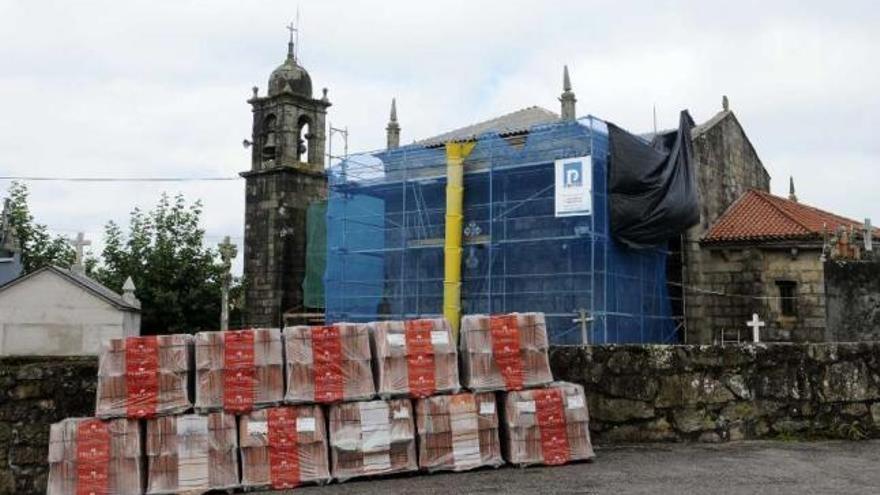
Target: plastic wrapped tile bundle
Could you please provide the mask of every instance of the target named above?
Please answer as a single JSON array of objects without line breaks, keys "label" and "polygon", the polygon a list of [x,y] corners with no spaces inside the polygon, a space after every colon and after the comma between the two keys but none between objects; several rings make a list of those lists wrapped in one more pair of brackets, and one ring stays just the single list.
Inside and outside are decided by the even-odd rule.
[{"label": "plastic wrapped tile bundle", "polygon": [[215,411],[206,415],[191,414],[150,419],[146,422],[147,494],[203,493],[210,490],[235,488],[239,486],[238,479],[237,437],[235,415]]},{"label": "plastic wrapped tile bundle", "polygon": [[436,393],[454,393],[460,390],[456,345],[453,341],[450,327],[445,318],[399,321],[389,321],[370,323],[371,344],[374,352],[378,395],[384,398],[406,396],[419,398],[431,396]]},{"label": "plastic wrapped tile bundle", "polygon": [[499,438],[499,422],[495,394],[487,391],[487,393],[463,393],[454,395],[434,396],[416,401],[416,423],[419,439],[419,468],[430,471],[444,470],[463,471],[483,466],[497,467],[504,463]]},{"label": "plastic wrapped tile bundle", "polygon": [[337,404],[330,407],[329,430],[331,454],[331,475],[341,481],[355,477],[381,475],[416,470],[417,466],[414,425],[411,402],[407,399],[359,402]]},{"label": "plastic wrapped tile bundle", "polygon": [[192,407],[188,384],[188,375],[190,368],[189,345],[192,340],[191,335],[165,335],[110,339],[103,344],[99,356],[96,409],[96,416],[102,418],[126,417],[135,418],[144,418],[184,412]]},{"label": "plastic wrapped tile bundle", "polygon": [[553,380],[549,364],[547,330],[543,313],[512,313],[504,315],[468,315],[463,317],[460,342],[463,367],[463,385],[472,391],[517,390],[548,384]]},{"label": "plastic wrapped tile bundle", "polygon": [[504,403],[507,455],[507,460],[517,465],[542,464],[553,465],[566,463],[570,461],[589,459],[594,457],[589,434],[589,417],[583,389],[580,385],[564,382],[555,382],[548,388],[508,392]]},{"label": "plastic wrapped tile bundle", "polygon": [[288,489],[303,484],[312,483],[323,484],[331,480],[328,462],[327,434],[324,415],[320,405],[302,405],[298,406],[282,406],[256,411],[241,417],[239,432],[242,462],[242,485],[247,488],[259,488]]},{"label": "plastic wrapped tile bundle", "polygon": [[363,324],[339,323],[331,326],[297,326],[285,328],[284,333],[287,369],[287,389],[284,402],[295,404],[300,403],[333,403],[343,401],[370,399],[376,395],[371,366],[371,353],[367,326]]},{"label": "plastic wrapped tile bundle", "polygon": [[281,334],[279,329],[253,329],[221,332],[200,332],[195,335],[196,383],[196,407],[198,411],[222,410],[239,414],[246,413],[256,408],[280,404],[283,398],[283,366]]},{"label": "plastic wrapped tile bundle", "polygon": [[47,495],[113,494],[120,495],[140,495],[143,489],[142,480],[141,436],[138,421],[133,419],[114,419],[105,421],[95,418],[70,418],[51,425],[48,456],[49,468]]}]

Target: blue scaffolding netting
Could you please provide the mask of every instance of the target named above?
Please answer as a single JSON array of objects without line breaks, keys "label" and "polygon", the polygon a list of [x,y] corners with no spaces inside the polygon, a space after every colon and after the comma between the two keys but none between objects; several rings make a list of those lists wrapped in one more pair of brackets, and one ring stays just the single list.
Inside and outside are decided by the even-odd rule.
[{"label": "blue scaffolding netting", "polygon": [[[589,343],[674,343],[676,332],[667,286],[667,252],[663,249],[631,249],[610,238],[607,186],[609,140],[606,123],[590,116],[579,120],[536,126],[527,131],[508,135],[488,133],[478,137],[473,151],[465,161],[461,290],[462,314],[539,311],[545,313],[551,342],[558,345]],[[391,150],[355,155],[334,164],[329,171],[329,196],[327,208],[327,254],[324,281],[326,318],[328,322],[435,317],[443,315],[444,259],[444,232],[446,208],[446,156],[444,147],[414,144]],[[578,216],[557,216],[555,208],[555,160],[590,156],[592,165],[592,211]],[[582,315],[591,320],[584,326]]]}]

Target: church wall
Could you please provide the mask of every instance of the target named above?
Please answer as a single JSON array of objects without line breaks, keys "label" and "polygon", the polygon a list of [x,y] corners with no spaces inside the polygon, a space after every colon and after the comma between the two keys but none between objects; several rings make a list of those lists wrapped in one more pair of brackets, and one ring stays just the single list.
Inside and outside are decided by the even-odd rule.
[{"label": "church wall", "polygon": [[302,310],[303,293],[301,284],[305,275],[306,225],[307,210],[310,203],[326,197],[326,177],[319,173],[311,173],[291,168],[246,177],[245,247],[244,251],[247,322],[256,326],[281,326],[281,313],[290,310]]},{"label": "church wall", "polygon": [[709,258],[703,255],[699,240],[726,209],[748,189],[756,189],[769,192],[770,179],[757,154],[732,112],[694,138],[694,153],[701,206],[701,222],[687,231],[684,237],[683,251],[685,260],[684,284],[692,289],[685,291],[685,311],[687,326],[686,343],[711,343],[711,323],[707,320],[706,305],[710,303],[705,296],[697,292],[692,288],[705,288],[709,281],[702,263]]},{"label": "church wall", "polygon": [[0,295],[0,355],[66,355],[97,354],[101,342],[111,338],[125,336],[125,320],[129,312],[122,311],[107,302],[59,277],[47,271],[6,289]]},{"label": "church wall", "polygon": [[[708,292],[726,295],[702,293],[703,315],[706,327],[702,329],[701,342],[712,343],[720,340],[724,330],[726,340],[737,340],[737,331],[741,340],[751,340],[751,330],[745,324],[755,312],[766,323],[761,332],[761,341],[825,342],[825,297],[820,249],[802,249],[793,258],[790,248],[772,249],[746,248],[706,248],[699,253],[703,258],[702,264],[704,284],[700,288]],[[795,317],[782,315],[781,291],[777,281],[796,283]]]}]

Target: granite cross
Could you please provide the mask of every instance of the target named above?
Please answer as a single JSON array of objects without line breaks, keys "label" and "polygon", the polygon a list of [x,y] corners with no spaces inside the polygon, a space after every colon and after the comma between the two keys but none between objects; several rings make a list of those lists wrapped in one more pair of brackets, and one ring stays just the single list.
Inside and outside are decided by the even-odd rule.
[{"label": "granite cross", "polygon": [[765,326],[766,323],[760,320],[757,313],[753,313],[752,320],[746,323],[747,326],[752,328],[753,338],[753,343],[760,343],[760,338],[759,333],[761,327]]},{"label": "granite cross", "polygon": [[573,323],[580,323],[582,340],[582,345],[588,345],[588,331],[587,324],[595,319],[589,316],[589,312],[585,308],[581,308],[575,311],[578,314],[578,318],[571,319]]},{"label": "granite cross", "polygon": [[221,281],[221,315],[220,330],[228,330],[229,314],[229,290],[231,279],[231,262],[237,255],[237,249],[236,245],[230,242],[230,236],[225,236],[222,243],[218,245],[219,252],[223,265],[223,273]]},{"label": "granite cross", "polygon": [[85,239],[84,233],[79,232],[76,238],[70,241],[76,252],[75,258],[74,265],[79,266],[83,265],[84,253],[84,247],[89,246],[92,244],[90,240]]}]

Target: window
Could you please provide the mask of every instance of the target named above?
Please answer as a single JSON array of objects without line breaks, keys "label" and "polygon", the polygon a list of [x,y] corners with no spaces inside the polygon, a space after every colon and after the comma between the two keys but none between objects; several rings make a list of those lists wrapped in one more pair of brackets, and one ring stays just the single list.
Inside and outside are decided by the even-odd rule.
[{"label": "window", "polygon": [[796,316],[797,298],[797,283],[793,281],[777,281],[776,284],[778,286],[780,295],[780,307],[782,316]]}]

